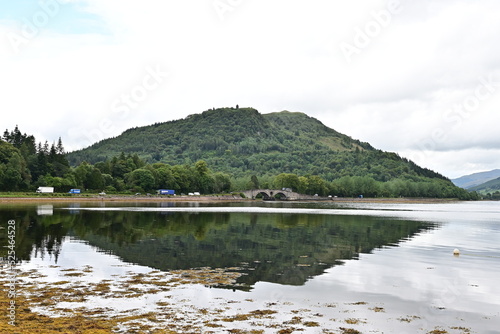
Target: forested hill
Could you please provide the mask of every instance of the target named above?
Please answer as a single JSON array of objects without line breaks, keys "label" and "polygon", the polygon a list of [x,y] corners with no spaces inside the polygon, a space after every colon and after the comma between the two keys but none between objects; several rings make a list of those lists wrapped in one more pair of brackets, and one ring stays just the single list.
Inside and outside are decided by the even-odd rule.
[{"label": "forested hill", "polygon": [[404,179],[416,181],[426,178],[448,180],[442,175],[421,167],[395,154],[374,149],[370,144],[358,141],[327,127],[319,121],[302,113],[285,111],[276,113],[262,114],[251,108],[221,108],[213,109],[178,120],[130,129],[119,136],[99,142],[85,149],[69,153],[67,158],[74,167],[84,161],[95,163],[108,160],[121,154],[136,154],[147,163],[161,162],[172,165],[191,164],[200,160],[205,160],[212,170],[227,173],[235,177],[275,175],[282,173],[293,173],[299,175],[317,175],[329,181],[345,176],[367,176],[378,181],[387,181],[395,179]]}]

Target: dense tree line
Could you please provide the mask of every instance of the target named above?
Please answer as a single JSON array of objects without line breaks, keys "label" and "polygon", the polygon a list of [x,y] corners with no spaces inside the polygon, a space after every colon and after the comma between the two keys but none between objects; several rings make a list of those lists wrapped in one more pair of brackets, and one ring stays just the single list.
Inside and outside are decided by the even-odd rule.
[{"label": "dense tree line", "polygon": [[123,153],[118,157],[114,157],[111,159],[91,165],[85,162],[75,168],[76,175],[81,175],[80,180],[85,180],[80,184],[86,189],[104,189],[111,192],[115,191],[150,192],[159,189],[172,189],[179,193],[187,193],[197,191],[203,193],[221,193],[230,191],[231,185],[230,176],[219,172],[212,172],[204,161],[199,161],[192,165],[170,165],[162,163],[147,164],[136,155],[126,155]]},{"label": "dense tree line", "polygon": [[291,188],[299,192],[311,195],[316,194],[320,196],[358,197],[360,195],[368,197],[414,197],[437,198],[458,198],[464,200],[473,200],[478,199],[477,193],[468,191],[454,185],[449,181],[436,178],[428,178],[422,177],[417,179],[413,178],[408,179],[398,178],[388,181],[378,181],[369,176],[345,176],[330,182],[327,181],[317,176],[298,176],[295,174],[278,174],[274,180],[274,186],[281,188]]},{"label": "dense tree line", "polygon": [[492,200],[500,200],[500,191],[496,191],[494,192],[487,192],[484,196],[484,198]]},{"label": "dense tree line", "polygon": [[75,167],[70,167],[61,139],[50,146],[48,142],[36,144],[34,136],[23,134],[17,127],[12,131],[6,130],[0,141],[0,191],[33,191],[40,186],[53,186],[57,192],[66,192],[73,188],[79,188],[83,190],[118,192],[149,192],[161,188],[174,189],[180,193],[197,191],[205,193],[220,193],[230,191],[231,185],[230,177],[226,174],[218,172],[212,172],[205,161],[199,161],[194,164],[177,165],[173,166],[162,163],[147,164],[135,154],[121,154],[111,159],[93,164],[84,161]]},{"label": "dense tree line", "polygon": [[34,136],[21,133],[17,125],[13,131],[5,131],[0,141],[0,190],[9,191],[31,190],[34,184],[44,183],[43,177],[63,177],[71,170],[64,149],[61,138],[50,146],[47,141],[43,145],[40,141],[37,145]]},{"label": "dense tree line", "polygon": [[[300,193],[323,196],[355,197],[361,195],[368,197],[422,197],[445,198],[476,199],[478,195],[454,186],[450,181],[436,173],[419,167],[410,161],[400,158],[397,154],[373,150],[365,151],[359,150],[340,152],[328,163],[336,166],[337,173],[317,173],[258,173],[259,169],[248,166],[248,173],[235,175],[219,171],[215,172],[211,168],[221,169],[217,163],[210,165],[203,159],[194,163],[170,164],[160,162],[148,163],[140,158],[138,154],[124,153],[92,164],[84,161],[74,167],[70,167],[61,139],[51,145],[46,142],[36,144],[34,136],[22,134],[17,127],[12,131],[6,130],[0,141],[0,191],[33,191],[39,186],[53,186],[57,192],[66,192],[72,188],[79,188],[86,191],[127,192],[153,192],[158,189],[172,189],[179,193],[199,192],[204,194],[237,191],[259,188],[290,188]],[[319,158],[321,154],[309,152],[310,156]],[[295,156],[286,162],[291,165],[297,157]],[[273,161],[278,167],[274,170],[279,170],[280,161]],[[257,153],[254,158],[260,159]]]}]

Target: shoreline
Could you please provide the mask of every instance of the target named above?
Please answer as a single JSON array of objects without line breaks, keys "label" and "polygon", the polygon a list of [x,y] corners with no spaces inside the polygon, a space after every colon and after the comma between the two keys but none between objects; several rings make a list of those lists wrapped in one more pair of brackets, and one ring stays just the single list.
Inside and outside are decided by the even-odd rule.
[{"label": "shoreline", "polygon": [[[63,197],[50,196],[44,197],[0,197],[0,203],[35,203],[39,202],[44,203],[53,202],[57,203],[78,202],[117,202],[121,203],[126,202],[190,202],[211,203],[232,202],[230,203],[245,202],[264,202],[264,200],[245,198],[236,195],[210,196],[182,196],[170,197],[148,196],[116,195],[96,196],[90,197],[79,196]],[[322,203],[326,202],[339,203],[379,203],[402,204],[419,204],[442,203],[448,203],[460,201],[461,200],[450,198],[443,199],[441,198],[354,198],[339,197],[335,198],[324,198],[296,200],[274,201],[271,202],[296,203]]]}]

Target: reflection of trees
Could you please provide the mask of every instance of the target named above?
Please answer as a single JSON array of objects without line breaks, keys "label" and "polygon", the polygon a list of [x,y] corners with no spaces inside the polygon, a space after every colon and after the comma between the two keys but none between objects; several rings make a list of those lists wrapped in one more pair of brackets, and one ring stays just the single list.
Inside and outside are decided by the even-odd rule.
[{"label": "reflection of trees", "polygon": [[136,220],[135,228],[140,228],[146,231],[143,238],[136,242],[116,243],[116,236],[110,237],[105,233],[86,234],[86,238],[90,243],[120,256],[126,261],[140,264],[164,270],[175,269],[186,269],[196,267],[244,267],[248,274],[240,280],[251,285],[259,280],[289,284],[303,284],[308,277],[321,274],[326,268],[339,264],[342,260],[356,258],[361,251],[367,253],[378,247],[396,244],[403,239],[431,226],[425,223],[372,217],[290,214],[202,213],[176,213],[168,215],[162,215],[158,213],[129,213],[127,218]]},{"label": "reflection of trees", "polygon": [[85,239],[89,235],[102,237],[108,242],[123,245],[133,244],[145,239],[160,237],[167,234],[188,235],[193,235],[199,240],[204,239],[207,231],[211,228],[224,224],[227,218],[219,214],[215,214],[209,219],[203,215],[183,213],[170,214],[153,212],[137,212],[115,211],[96,212],[92,211],[82,211],[73,229],[73,233],[79,237]]},{"label": "reflection of trees", "polygon": [[343,260],[357,258],[359,253],[367,253],[376,248],[388,245],[397,245],[400,241],[432,226],[426,223],[374,217],[292,214],[216,213],[97,211],[70,212],[65,210],[54,210],[53,216],[36,216],[35,211],[19,210],[14,213],[1,211],[2,219],[6,221],[15,217],[20,224],[17,236],[17,253],[19,258],[28,260],[33,249],[36,256],[52,256],[57,260],[64,236],[73,234],[108,253],[116,254],[126,261],[164,270],[203,267],[225,268],[230,267],[242,267],[248,275],[242,277],[240,281],[251,285],[260,280],[295,285],[303,284],[309,277],[321,274],[326,268],[339,264]]},{"label": "reflection of trees", "polygon": [[[0,217],[1,221],[7,221],[13,218],[16,222],[16,258],[21,261],[25,260],[29,261],[32,254],[36,257],[43,258],[47,256],[53,257],[56,263],[62,246],[63,238],[67,235],[75,217],[68,215],[62,215],[40,216],[36,215],[36,208],[33,207],[29,209],[23,208],[14,208],[4,209],[0,211]],[[0,243],[2,246],[7,244],[7,239],[3,232],[0,238]],[[4,257],[7,253],[7,248],[1,247],[1,256]]]}]

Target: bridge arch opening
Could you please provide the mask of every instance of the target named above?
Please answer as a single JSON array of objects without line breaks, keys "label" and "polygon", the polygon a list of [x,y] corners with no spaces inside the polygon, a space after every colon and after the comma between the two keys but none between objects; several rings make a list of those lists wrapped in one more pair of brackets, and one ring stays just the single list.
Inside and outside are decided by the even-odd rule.
[{"label": "bridge arch opening", "polygon": [[255,197],[256,199],[271,200],[272,200],[272,197],[270,195],[263,191],[259,192]]},{"label": "bridge arch opening", "polygon": [[275,199],[282,200],[286,200],[287,198],[286,194],[283,193],[283,192],[279,192],[275,194],[274,197]]}]

